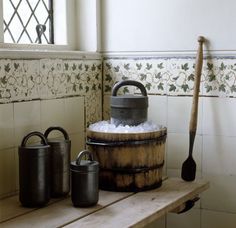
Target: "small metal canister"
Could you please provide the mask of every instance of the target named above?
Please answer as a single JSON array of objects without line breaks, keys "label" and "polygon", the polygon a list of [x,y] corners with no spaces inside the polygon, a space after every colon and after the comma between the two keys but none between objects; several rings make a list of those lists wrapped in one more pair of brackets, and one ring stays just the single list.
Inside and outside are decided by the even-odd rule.
[{"label": "small metal canister", "polygon": [[[68,194],[70,190],[70,158],[71,142],[67,133],[63,128],[59,127],[50,127],[45,131],[44,135],[47,140],[48,143],[51,147],[51,180],[51,197],[59,197],[64,196]],[[54,130],[57,130],[63,133],[64,139],[49,139],[48,137],[49,133]]]},{"label": "small metal canister", "polygon": [[[50,199],[50,147],[47,143],[46,139],[42,133],[36,131],[30,133],[23,138],[21,145],[18,149],[19,161],[19,199],[23,206],[30,207],[35,207],[42,206],[48,203]],[[37,136],[41,138],[42,144],[26,145],[27,141],[31,136]]]},{"label": "small metal canister", "polygon": [[[142,83],[141,83],[137,81],[129,80],[125,80],[115,84],[112,90],[112,95],[110,99],[111,113],[111,123],[116,125],[117,126],[121,124],[122,125],[138,125],[146,121],[147,117],[148,99],[146,90]],[[135,86],[139,88],[143,96],[127,95],[117,96],[118,89],[123,86]]]},{"label": "small metal canister", "polygon": [[[98,192],[99,184],[99,164],[98,162],[93,160],[93,158],[92,153],[86,150],[80,152],[76,160],[76,161],[71,162],[70,169],[71,167],[71,196],[72,202],[75,207],[88,207],[97,204],[99,191]],[[82,156],[83,157],[88,154],[89,160],[82,160]]]}]

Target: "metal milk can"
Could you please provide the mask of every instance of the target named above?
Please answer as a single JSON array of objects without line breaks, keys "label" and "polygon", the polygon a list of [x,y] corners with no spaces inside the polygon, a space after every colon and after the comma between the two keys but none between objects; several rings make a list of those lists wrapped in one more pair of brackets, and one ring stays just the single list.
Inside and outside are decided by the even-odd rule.
[{"label": "metal milk can", "polygon": [[[50,153],[51,158],[51,190],[51,197],[59,197],[64,196],[68,194],[70,190],[70,158],[71,142],[67,133],[63,128],[59,127],[50,127],[45,131],[44,135],[47,140],[48,144],[52,147],[50,148],[51,154]],[[48,135],[55,130],[59,131],[63,134],[64,138],[65,139],[54,139],[48,138]]]},{"label": "metal milk can", "polygon": [[[30,133],[24,137],[21,144],[18,148],[19,162],[19,186],[20,184],[19,199],[23,206],[30,207],[35,207],[42,206],[48,203],[50,199],[50,147],[47,142],[43,134],[39,132],[35,131]],[[31,136],[37,136],[41,138],[41,144],[26,145],[28,140]]]}]

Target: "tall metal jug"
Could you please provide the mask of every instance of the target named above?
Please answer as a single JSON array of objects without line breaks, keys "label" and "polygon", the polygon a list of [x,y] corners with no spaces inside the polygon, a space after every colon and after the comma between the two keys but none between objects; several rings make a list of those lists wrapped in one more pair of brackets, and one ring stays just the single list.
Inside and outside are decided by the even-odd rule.
[{"label": "tall metal jug", "polygon": [[[51,159],[51,197],[59,197],[64,196],[68,194],[70,190],[70,158],[71,142],[67,133],[63,128],[57,126],[55,127],[50,127],[46,130],[44,134],[46,139],[48,143],[51,147],[51,155],[50,153]],[[54,139],[48,138],[48,135],[55,130],[59,131],[63,134],[64,138],[65,139]]]},{"label": "tall metal jug", "polygon": [[[24,137],[21,144],[18,148],[19,162],[19,183],[20,187],[19,198],[23,206],[30,207],[35,207],[42,206],[48,203],[50,199],[50,147],[47,142],[43,134],[39,132],[35,131],[30,133]],[[41,144],[26,145],[28,140],[31,136],[37,136],[41,138]]]}]

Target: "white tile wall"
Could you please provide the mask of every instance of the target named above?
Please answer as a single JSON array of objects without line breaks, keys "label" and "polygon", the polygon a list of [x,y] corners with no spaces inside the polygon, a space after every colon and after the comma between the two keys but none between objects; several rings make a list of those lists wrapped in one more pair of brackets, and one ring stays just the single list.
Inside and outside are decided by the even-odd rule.
[{"label": "white tile wall", "polygon": [[[15,146],[19,146],[20,145],[23,138],[23,137],[31,131],[41,131],[40,116],[40,101],[28,101],[30,102],[26,102],[14,103],[14,117],[15,137]],[[29,140],[29,144],[30,142],[39,141],[39,137],[36,137],[31,139],[33,141]]]},{"label": "white tile wall", "polygon": [[[167,168],[170,169],[181,169],[183,161],[187,159],[189,151],[189,136],[188,134],[184,134],[168,133],[167,156]],[[196,135],[193,150],[193,157],[197,165],[197,170],[201,171],[201,166],[202,166],[201,162],[202,148],[202,136]]]},{"label": "white tile wall", "polygon": [[14,192],[16,187],[15,185],[16,185],[15,181],[16,175],[15,158],[15,153],[14,149],[7,149],[3,150],[0,150],[0,198],[6,195],[11,192]]},{"label": "white tile wall", "polygon": [[[191,111],[192,97],[168,97],[168,106],[167,104],[168,110],[168,117],[167,121],[168,125],[168,132],[173,133],[188,133],[189,131],[189,124]],[[197,134],[201,134],[202,132],[202,100],[200,97],[198,107],[198,119],[197,130]]]},{"label": "white tile wall", "polygon": [[85,121],[84,116],[85,109],[84,104],[84,97],[71,97],[73,98],[69,98],[65,99],[65,117],[66,115],[65,122],[65,127],[67,130],[69,134],[74,133],[80,132],[84,130]]},{"label": "white tile wall", "polygon": [[203,141],[203,172],[207,174],[219,175],[236,176],[236,171],[235,167],[236,155],[235,151],[236,145],[236,137],[213,136],[209,136],[205,135]]},{"label": "white tile wall", "polygon": [[72,161],[76,160],[77,156],[78,156],[79,152],[85,149],[85,133],[83,132],[79,132],[81,133],[73,134],[69,136],[71,141],[71,161]]},{"label": "white tile wall", "polygon": [[215,175],[205,174],[203,172],[203,178],[210,181],[210,188],[202,194],[202,208],[212,210],[227,212],[232,213],[236,213],[236,199],[235,195],[236,185],[236,176],[234,175],[218,175],[220,174]]},{"label": "white tile wall", "polygon": [[224,98],[214,98],[204,97],[203,100],[203,134],[210,135],[234,136],[236,136],[236,103],[236,99]]},{"label": "white tile wall", "polygon": [[[41,101],[41,124],[43,132],[49,127],[52,126],[59,126],[63,128],[65,128],[66,124],[65,111],[65,100],[63,99],[55,99],[51,100],[45,100]],[[50,137],[56,137],[61,136],[61,133],[57,131],[54,131],[50,133]]]},{"label": "white tile wall", "polygon": [[148,96],[149,101],[148,116],[148,120],[152,121],[158,124],[165,126],[167,126],[167,96],[155,96],[149,95],[151,96]]},{"label": "white tile wall", "polygon": [[7,148],[15,146],[14,145],[14,130],[13,111],[13,104],[11,103],[9,104],[1,104],[0,107],[0,140],[0,150],[3,149]]}]

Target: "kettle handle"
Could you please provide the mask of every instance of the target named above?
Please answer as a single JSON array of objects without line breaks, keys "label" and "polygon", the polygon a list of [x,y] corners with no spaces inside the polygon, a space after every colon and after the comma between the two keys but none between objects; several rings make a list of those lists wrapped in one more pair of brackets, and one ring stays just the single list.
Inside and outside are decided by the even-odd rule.
[{"label": "kettle handle", "polygon": [[118,82],[113,86],[112,91],[112,96],[116,96],[117,94],[118,89],[123,86],[129,85],[138,87],[140,90],[143,96],[147,96],[147,92],[143,84],[137,81],[131,80],[125,80]]},{"label": "kettle handle", "polygon": [[87,150],[82,150],[84,151],[81,151],[77,157],[76,162],[77,165],[80,165],[80,163],[82,159],[82,158],[84,155],[88,155],[89,156],[89,160],[93,161],[93,156],[91,152]]},{"label": "kettle handle", "polygon": [[26,135],[23,139],[21,145],[21,147],[24,147],[26,144],[29,138],[33,136],[37,136],[40,137],[44,145],[48,145],[47,141],[45,137],[41,132],[35,131],[33,132],[32,132]]},{"label": "kettle handle", "polygon": [[61,131],[59,132],[63,133],[65,139],[68,140],[69,140],[69,137],[67,132],[61,127],[57,126],[52,126],[54,127],[50,127],[45,131],[44,135],[47,140],[47,138],[48,136],[51,131],[56,130]]}]

